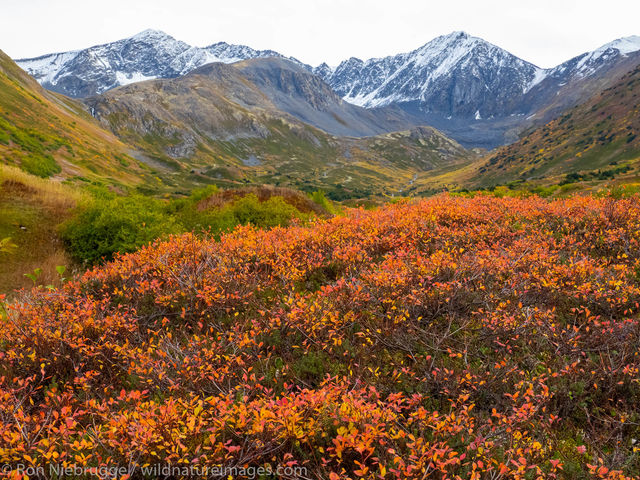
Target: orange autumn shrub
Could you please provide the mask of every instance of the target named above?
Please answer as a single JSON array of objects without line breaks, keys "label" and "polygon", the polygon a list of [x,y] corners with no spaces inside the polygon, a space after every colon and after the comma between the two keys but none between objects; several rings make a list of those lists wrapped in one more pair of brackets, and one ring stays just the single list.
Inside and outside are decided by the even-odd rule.
[{"label": "orange autumn shrub", "polygon": [[[0,465],[46,467],[53,464],[79,468],[124,467],[124,477],[153,478],[143,467],[153,465],[301,467],[308,478],[427,479],[640,479],[640,200],[582,197],[550,201],[538,198],[442,197],[396,204],[371,211],[358,210],[310,225],[262,230],[242,226],[217,242],[187,234],[151,245],[94,270],[56,292],[34,290],[7,307],[0,339]],[[4,469],[4,475],[20,477],[18,469]]]}]

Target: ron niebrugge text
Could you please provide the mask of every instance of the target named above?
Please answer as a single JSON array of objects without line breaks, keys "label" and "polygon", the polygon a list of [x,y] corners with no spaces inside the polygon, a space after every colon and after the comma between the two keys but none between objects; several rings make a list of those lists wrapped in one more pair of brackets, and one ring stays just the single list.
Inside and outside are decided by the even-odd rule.
[{"label": "ron niebrugge text", "polygon": [[94,467],[66,466],[59,464],[50,464],[46,466],[33,466],[18,464],[6,464],[1,466],[0,475],[5,474],[16,473],[33,478],[46,478],[57,477],[68,478],[93,476],[100,479],[118,479],[138,473],[145,477],[158,478],[238,478],[254,479],[259,477],[275,475],[279,478],[287,478],[304,480],[308,478],[306,467],[294,466],[284,466],[280,465],[273,467],[268,465],[255,467],[223,466],[171,465],[162,464],[139,466],[108,466]]}]

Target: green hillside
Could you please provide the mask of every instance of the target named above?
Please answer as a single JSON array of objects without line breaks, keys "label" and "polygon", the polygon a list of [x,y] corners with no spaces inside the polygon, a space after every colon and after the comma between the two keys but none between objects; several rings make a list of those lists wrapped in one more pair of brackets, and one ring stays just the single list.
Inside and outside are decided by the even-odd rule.
[{"label": "green hillside", "polygon": [[518,142],[499,149],[479,164],[471,183],[484,186],[498,184],[516,180],[539,181],[548,183],[568,181],[609,180],[622,177],[629,179],[637,176],[640,158],[640,65],[624,76],[612,87],[605,90],[585,103],[568,111],[563,115],[545,125],[530,132]]},{"label": "green hillside", "polygon": [[44,90],[0,50],[0,163],[15,165],[30,173],[42,177],[53,177],[86,181],[97,181],[110,185],[133,185],[139,183],[146,177],[150,177],[146,169],[129,155],[130,149],[109,132],[105,131],[86,113],[81,105],[65,97]]}]

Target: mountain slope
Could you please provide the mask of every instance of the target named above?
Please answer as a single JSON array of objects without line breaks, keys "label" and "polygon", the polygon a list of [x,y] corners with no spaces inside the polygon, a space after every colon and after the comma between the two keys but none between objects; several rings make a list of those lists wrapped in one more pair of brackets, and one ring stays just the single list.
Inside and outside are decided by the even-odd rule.
[{"label": "mountain slope", "polygon": [[[319,77],[300,66],[287,60],[275,58],[262,58],[237,63],[232,66],[241,75],[254,85],[280,110],[290,114],[302,121],[333,135],[363,137],[411,128],[417,122],[400,109],[392,107],[376,109],[365,109],[344,101]],[[205,67],[193,73],[215,70],[215,67]]]},{"label": "mountain slope", "polygon": [[[541,69],[490,43],[462,32],[455,32],[437,38],[411,52],[363,61],[352,57],[333,69],[324,63],[314,69],[293,59],[298,66],[319,76],[345,101],[367,108],[396,107],[391,117],[402,122],[394,129],[427,124],[441,130],[467,147],[492,148],[517,141],[521,132],[532,126],[545,123],[611,85],[623,74],[640,63],[640,36],[619,39],[592,52],[588,52],[551,69]],[[277,52],[221,43],[202,48],[190,46],[158,31],[148,30],[130,38],[86,49],[18,61],[22,66],[47,88],[75,97],[87,97],[120,86],[147,79],[179,77],[211,62],[231,63],[254,58],[285,58]],[[330,118],[309,117],[297,112],[305,121],[315,125],[326,125]],[[293,113],[297,107],[289,103],[286,94],[277,101],[280,107]],[[334,127],[326,130],[342,135],[354,133]],[[252,79],[273,82],[273,78]],[[376,134],[372,130],[360,134]]]},{"label": "mountain slope", "polygon": [[336,136],[324,132],[371,134],[383,132],[382,124],[389,128],[399,123],[388,110],[370,111],[342,102],[321,80],[288,61],[277,59],[255,59],[229,65],[218,63],[207,65],[177,79],[162,79],[125,86],[85,100],[90,112],[121,138],[145,151],[149,157],[174,167],[177,177],[191,171],[192,181],[281,183],[307,189],[316,188],[335,189],[337,184],[358,192],[374,190],[380,193],[387,187],[398,191],[417,174],[443,164],[455,164],[470,155],[460,145],[431,128],[405,129],[405,133],[385,134],[363,138]]},{"label": "mountain slope", "polygon": [[613,86],[605,90],[585,103],[568,111],[562,116],[539,128],[532,131],[517,143],[502,148],[487,158],[479,167],[476,178],[481,178],[481,184],[494,184],[517,179],[532,180],[560,178],[566,174],[575,174],[569,178],[579,179],[583,176],[608,176],[636,170],[640,163],[640,65],[625,75]]},{"label": "mountain slope", "polygon": [[352,57],[333,69],[324,64],[314,70],[348,101],[367,107],[395,105],[410,113],[414,118],[440,129],[467,146],[480,146],[490,148],[517,140],[519,132],[534,124],[547,122],[565,110],[586,100],[599,91],[612,85],[615,80],[640,62],[640,37],[631,37],[615,41],[592,52],[586,53],[548,70],[538,68],[481,39],[473,37],[462,31],[437,38],[414,51],[389,57],[364,61]]},{"label": "mountain slope", "polygon": [[532,115],[527,118],[537,123],[545,123],[553,119],[567,109],[577,105],[615,84],[619,78],[631,70],[640,63],[640,36],[633,36],[616,40],[595,50],[575,57],[554,68],[539,71],[535,79],[528,89],[522,101],[526,108]]},{"label": "mountain slope", "polygon": [[60,276],[55,267],[63,265],[72,266],[58,233],[61,224],[72,217],[75,207],[85,202],[88,197],[78,185],[97,184],[120,190],[156,181],[148,169],[140,165],[130,154],[130,149],[88,115],[83,106],[72,100],[44,89],[0,50],[0,241],[8,237],[16,247],[9,253],[0,253],[0,294],[19,287],[31,288],[34,284],[24,275],[40,268],[39,280],[48,284],[59,284]]},{"label": "mountain slope", "polygon": [[131,150],[109,132],[103,129],[86,113],[81,105],[67,98],[46,91],[16,65],[10,58],[0,51],[0,162],[16,165],[29,172],[44,177],[55,175],[61,177],[81,177],[87,180],[95,180],[110,184],[137,184],[147,173],[129,154]]},{"label": "mountain slope", "polygon": [[76,98],[91,96],[119,86],[150,79],[161,78],[171,78],[183,75],[207,63],[218,62],[230,63],[251,58],[268,57],[283,57],[279,53],[269,50],[259,51],[240,45],[230,45],[223,42],[201,48],[191,46],[157,30],[146,30],[129,38],[76,51],[45,55],[37,58],[16,60],[18,64],[46,88]]}]

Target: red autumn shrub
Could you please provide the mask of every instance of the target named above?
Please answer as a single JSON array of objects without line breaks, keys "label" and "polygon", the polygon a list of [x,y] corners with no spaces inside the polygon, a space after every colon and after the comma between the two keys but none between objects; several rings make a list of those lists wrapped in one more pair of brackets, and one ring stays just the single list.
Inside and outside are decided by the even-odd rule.
[{"label": "red autumn shrub", "polygon": [[640,398],[640,200],[580,197],[564,200],[441,197],[387,206],[375,211],[356,211],[308,226],[259,230],[244,226],[216,242],[185,234],[121,257],[55,292],[35,291],[9,306],[0,337],[0,465],[99,467],[124,466],[131,477],[142,478],[148,465],[187,465],[205,467],[298,466],[311,478],[436,478],[440,479],[639,478]]}]

